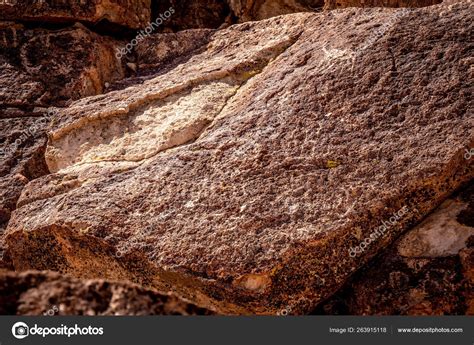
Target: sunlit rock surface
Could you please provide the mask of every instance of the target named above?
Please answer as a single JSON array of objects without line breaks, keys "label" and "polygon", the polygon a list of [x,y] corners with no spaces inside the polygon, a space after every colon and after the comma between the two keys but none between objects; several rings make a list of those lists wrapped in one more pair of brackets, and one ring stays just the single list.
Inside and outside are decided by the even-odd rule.
[{"label": "sunlit rock surface", "polygon": [[[473,146],[473,123],[469,81],[472,44],[464,39],[472,33],[472,4],[466,2],[451,6],[435,6],[417,10],[355,9],[318,14],[299,14],[235,26],[215,33],[207,45],[178,66],[139,85],[82,100],[59,112],[50,129],[46,160],[52,174],[31,182],[24,190],[7,230],[7,251],[16,270],[51,269],[85,278],[125,279],[160,289],[169,289],[190,300],[223,313],[276,313],[287,305],[296,313],[310,312],[315,305],[335,292],[353,273],[404,231],[423,218],[464,182],[473,177],[472,161],[463,158],[464,150]],[[353,257],[350,251],[403,209],[403,215],[394,220],[382,236],[374,237],[362,254]]]},{"label": "sunlit rock surface", "polygon": [[[121,63],[115,56],[115,48],[123,43],[94,33],[79,24],[72,27],[53,30],[38,28],[32,29],[19,24],[8,22],[0,22],[0,227],[5,228],[23,188],[29,181],[49,173],[44,157],[47,138],[45,132],[54,113],[47,108],[53,106],[65,106],[74,100],[104,92],[107,83],[124,78],[125,74]],[[0,252],[3,251],[3,231],[0,231]]]},{"label": "sunlit rock surface", "polygon": [[80,21],[95,24],[104,21],[135,29],[145,27],[149,22],[151,18],[151,7],[150,0],[64,0],[60,1],[56,0],[5,0],[0,5],[0,20],[7,20],[30,21],[44,23],[59,23]]},{"label": "sunlit rock surface", "polygon": [[420,224],[403,236],[369,265],[356,274],[343,288],[314,312],[319,314],[386,315],[474,315],[474,184],[463,188],[458,194],[446,200]]}]

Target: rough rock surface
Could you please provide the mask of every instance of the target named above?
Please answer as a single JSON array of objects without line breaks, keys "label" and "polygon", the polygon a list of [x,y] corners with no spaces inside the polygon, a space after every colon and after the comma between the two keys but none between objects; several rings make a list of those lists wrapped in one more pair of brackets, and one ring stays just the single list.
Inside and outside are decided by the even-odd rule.
[{"label": "rough rock surface", "polygon": [[201,0],[197,1],[177,0],[152,0],[153,17],[158,18],[166,12],[171,7],[176,11],[169,20],[165,24],[167,28],[176,31],[197,28],[209,28],[216,29],[226,22],[231,23],[231,13],[227,1],[219,0]]},{"label": "rough rock surface", "polygon": [[474,315],[474,184],[456,196],[447,200],[420,224],[403,236],[378,258],[354,276],[350,282],[315,312],[324,314],[381,315]]},{"label": "rough rock surface", "polygon": [[321,11],[324,5],[324,0],[229,0],[229,5],[238,22],[242,22],[254,20],[260,20],[269,18],[280,15],[298,12],[302,12]]},{"label": "rough rock surface", "polygon": [[30,181],[49,173],[44,157],[45,149],[47,140],[46,135],[46,130],[49,118],[46,111],[41,109],[34,112],[24,111],[14,108],[4,110],[0,109],[0,267],[10,267],[10,263],[8,259],[4,254],[4,230],[10,217],[12,211],[16,208],[16,204],[23,188]]},{"label": "rough rock surface", "polygon": [[7,0],[0,3],[0,20],[11,20],[43,22],[72,22],[81,21],[95,24],[105,20],[110,22],[131,28],[136,29],[146,26],[149,22],[151,17],[151,9],[150,0],[58,0]]},{"label": "rough rock surface", "polygon": [[267,19],[276,16],[298,12],[302,12],[321,11],[324,5],[324,0],[229,0],[225,1],[219,0],[201,0],[197,1],[175,0],[155,0],[152,2],[154,9],[154,18],[165,12],[169,7],[173,7],[176,11],[169,23],[166,23],[166,27],[173,30],[179,30],[195,28],[209,28],[216,29],[224,25]]},{"label": "rough rock surface", "polygon": [[211,28],[215,29],[226,25],[266,19],[277,16],[299,12],[319,12],[324,9],[329,10],[348,7],[421,7],[438,4],[443,0],[229,0],[225,1],[213,0],[185,1],[187,0],[152,0],[153,17],[157,18],[172,6],[176,10],[176,14],[165,25],[168,29],[177,30],[181,30],[195,28]]},{"label": "rough rock surface", "polygon": [[[443,6],[414,11],[354,10],[315,15],[300,14],[236,26],[218,32],[186,62],[137,86],[78,101],[54,119],[46,156],[49,169],[55,173],[31,182],[26,188],[7,230],[8,254],[15,269],[52,269],[88,278],[99,277],[131,280],[163,290],[171,289],[203,305],[213,306],[225,313],[274,313],[287,305],[296,313],[306,312],[339,288],[351,273],[384,248],[405,229],[422,218],[460,184],[473,177],[472,161],[463,159],[463,151],[473,143],[469,77],[471,43],[463,39],[472,35],[472,4],[464,3],[447,8]],[[405,205],[409,211],[391,227],[385,236],[372,243],[362,255],[352,258],[349,251]],[[380,35],[377,27],[388,22],[393,24]]]},{"label": "rough rock surface", "polygon": [[216,30],[204,29],[195,29],[193,30],[186,30],[175,33],[165,33],[158,35],[152,35],[146,40],[140,42],[135,50],[137,57],[138,70],[142,74],[156,76],[157,73],[163,74],[175,67],[187,61],[200,50],[205,50],[207,46]]},{"label": "rough rock surface", "polygon": [[0,117],[0,137],[2,140],[2,149],[0,149],[0,195],[1,199],[0,210],[0,224],[5,223],[10,217],[10,211],[14,209],[21,190],[29,181],[48,173],[44,158],[44,151],[46,143],[45,131],[46,129],[46,122],[40,117],[24,117],[4,119]]},{"label": "rough rock surface", "polygon": [[213,0],[185,1],[187,0],[152,0],[153,17],[157,18],[172,6],[176,10],[176,14],[165,25],[167,29],[180,30],[195,28],[211,28],[215,29],[226,25],[266,19],[277,16],[299,12],[319,12],[324,9],[329,10],[348,7],[421,7],[438,4],[443,0],[229,0],[225,1]]},{"label": "rough rock surface", "polygon": [[[424,217],[450,193],[474,176],[472,160],[463,159],[464,150],[473,146],[472,88],[466,76],[472,75],[472,43],[464,38],[473,36],[473,5],[467,2],[451,6],[437,6],[416,10],[354,10],[314,14],[297,14],[266,21],[238,25],[216,33],[204,51],[168,72],[137,86],[76,102],[53,121],[46,156],[52,175],[31,182],[24,191],[7,230],[8,251],[15,269],[51,269],[89,278],[100,277],[127,279],[164,290],[169,288],[201,305],[211,306],[225,313],[275,313],[287,305],[296,313],[307,312],[338,289],[348,277],[405,230]],[[390,219],[391,224],[384,235],[374,239],[361,256],[350,257],[350,250]],[[386,22],[393,24],[380,35],[376,28]]]},{"label": "rough rock surface", "polygon": [[334,9],[350,7],[413,7],[419,7],[430,6],[442,3],[444,0],[325,0],[325,9]]},{"label": "rough rock surface", "polygon": [[[23,25],[4,22],[0,22],[0,111],[5,112],[5,108],[33,109],[33,107],[63,106],[76,99],[98,94],[103,92],[105,83],[124,78],[124,73],[121,63],[115,56],[115,50],[121,43],[104,36],[100,36],[92,32],[80,24],[67,28],[57,30],[35,29],[27,29]],[[0,114],[0,118],[17,116]]]},{"label": "rough rock surface", "polygon": [[212,311],[198,307],[171,294],[164,294],[134,285],[120,282],[111,282],[103,280],[81,280],[51,272],[36,272],[32,271],[20,273],[0,271],[0,315],[43,315],[47,316],[84,315],[90,316],[99,315],[126,315],[130,316],[149,315],[212,315]]},{"label": "rough rock surface", "polygon": [[[5,227],[11,212],[15,208],[22,189],[28,182],[49,172],[44,159],[44,152],[47,140],[45,130],[51,118],[51,114],[47,108],[52,105],[65,106],[73,100],[103,92],[107,83],[125,77],[121,63],[115,57],[114,49],[120,43],[106,37],[101,37],[79,24],[73,27],[55,30],[38,29],[29,29],[19,24],[0,22],[0,227]],[[0,252],[3,251],[3,238],[0,231]]]}]

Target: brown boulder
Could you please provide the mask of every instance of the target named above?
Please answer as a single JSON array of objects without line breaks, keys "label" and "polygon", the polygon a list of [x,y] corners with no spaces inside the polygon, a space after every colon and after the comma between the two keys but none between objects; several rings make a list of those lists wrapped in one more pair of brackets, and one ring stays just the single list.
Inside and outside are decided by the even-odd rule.
[{"label": "brown boulder", "polygon": [[[56,30],[28,29],[22,25],[6,22],[0,22],[0,163],[0,227],[5,227],[11,212],[15,208],[22,189],[29,181],[49,173],[43,157],[47,139],[45,131],[51,117],[47,109],[50,105],[65,106],[73,100],[103,92],[107,83],[124,77],[124,72],[120,61],[115,58],[115,49],[120,43],[108,38],[99,36],[79,24],[74,27]],[[2,234],[0,232],[0,252],[3,248]]]},{"label": "brown boulder", "polygon": [[49,316],[84,315],[88,316],[103,315],[125,315],[129,316],[152,315],[212,315],[212,311],[198,307],[171,294],[165,294],[143,288],[133,284],[100,280],[81,280],[51,272],[36,272],[32,271],[20,273],[0,271],[0,315],[32,315]]},{"label": "brown boulder", "polygon": [[144,27],[149,23],[151,13],[150,0],[88,0],[84,1],[68,0],[44,0],[40,1],[36,0],[6,0],[0,3],[0,20],[30,21],[34,21],[42,23],[56,23],[81,21],[95,24],[103,20],[131,28],[136,29]]},{"label": "brown boulder", "polygon": [[22,25],[5,22],[0,22],[0,67],[0,118],[13,117],[18,115],[5,114],[7,107],[32,110],[34,107],[63,106],[75,99],[98,94],[103,92],[105,83],[124,78],[124,72],[120,61],[115,57],[116,49],[124,44],[109,38],[97,35],[80,24],[67,28],[56,30],[34,29],[27,29]]},{"label": "brown boulder", "polygon": [[303,314],[337,290],[353,273],[441,203],[453,190],[474,177],[473,161],[463,158],[464,150],[474,144],[469,75],[471,44],[464,39],[472,34],[473,5],[467,2],[449,6],[436,6],[415,10],[352,9],[321,14],[295,14],[260,22],[243,24],[215,33],[208,45],[182,64],[139,85],[78,101],[56,117],[50,132],[46,158],[52,174],[34,181],[26,187],[7,229],[8,252],[16,269],[50,269],[90,278],[126,279],[163,290],[170,289],[192,301],[226,313],[276,313],[284,307]]},{"label": "brown boulder", "polygon": [[403,236],[378,258],[358,273],[354,277],[344,288],[315,311],[324,314],[381,315],[474,315],[474,223],[474,183],[458,195],[447,200],[420,224]]}]

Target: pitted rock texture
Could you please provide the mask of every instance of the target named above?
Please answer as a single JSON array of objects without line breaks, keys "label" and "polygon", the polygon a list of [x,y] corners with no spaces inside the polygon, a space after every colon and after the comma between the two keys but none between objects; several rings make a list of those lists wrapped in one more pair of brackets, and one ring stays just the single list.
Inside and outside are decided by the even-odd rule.
[{"label": "pitted rock texture", "polygon": [[11,0],[0,3],[0,20],[31,21],[39,22],[43,23],[48,22],[72,22],[81,21],[94,24],[105,21],[134,29],[145,27],[149,23],[151,16],[151,5],[150,0],[59,0]]},{"label": "pitted rock texture", "polygon": [[141,74],[150,74],[156,76],[156,73],[162,73],[173,68],[189,59],[201,49],[205,50],[216,30],[204,29],[196,29],[194,30],[185,30],[174,33],[165,33],[158,35],[152,35],[146,40],[140,42],[137,46],[135,50],[137,57],[138,68]]},{"label": "pitted rock texture", "polygon": [[174,31],[195,28],[211,28],[216,29],[230,24],[261,20],[283,15],[300,12],[320,12],[324,9],[329,10],[348,7],[421,7],[440,4],[442,0],[325,0],[229,0],[225,1],[213,0],[187,1],[185,0],[152,0],[153,17],[157,18],[171,7],[176,10],[176,14],[165,24],[166,28]]},{"label": "pitted rock texture", "polygon": [[[7,250],[15,269],[51,269],[86,278],[126,279],[163,290],[171,290],[188,299],[223,313],[253,313],[272,314],[290,306],[294,313],[307,313],[341,286],[353,273],[386,247],[405,230],[421,220],[459,186],[474,177],[473,161],[462,158],[465,149],[474,146],[471,87],[468,76],[472,76],[472,43],[464,37],[473,37],[473,4],[466,2],[448,6],[435,6],[417,10],[355,9],[318,14],[297,14],[254,23],[247,23],[217,32],[203,50],[167,73],[130,88],[78,101],[57,116],[50,131],[46,159],[52,174],[27,184],[7,229]],[[371,243],[359,257],[350,257],[350,251],[402,208],[408,209],[378,240]],[[387,22],[392,24],[381,33],[377,28]]]},{"label": "pitted rock texture", "polygon": [[4,252],[5,247],[4,242],[4,230],[10,217],[12,211],[16,208],[16,204],[23,188],[29,181],[49,173],[44,157],[47,138],[45,134],[48,122],[47,112],[44,110],[39,110],[35,112],[27,112],[16,109],[0,110],[0,267],[11,267],[10,263]]},{"label": "pitted rock texture", "polygon": [[317,314],[387,315],[474,315],[474,226],[466,224],[466,214],[472,222],[474,209],[474,182],[464,189],[458,195],[447,200],[420,224],[403,236],[378,258],[358,273],[354,277],[344,288],[316,310]]},{"label": "pitted rock texture", "polygon": [[7,222],[10,217],[10,213],[15,207],[18,198],[22,189],[29,181],[46,174],[49,172],[44,159],[44,152],[46,144],[46,139],[45,132],[47,125],[46,119],[42,117],[30,117],[29,116],[14,118],[0,118],[0,139],[2,140],[0,152],[0,224]]},{"label": "pitted rock texture", "polygon": [[178,0],[152,0],[153,17],[158,18],[171,8],[173,8],[175,13],[172,16],[164,25],[168,29],[175,31],[182,30],[200,28],[209,28],[216,29],[225,23],[231,24],[231,13],[227,1],[219,0],[200,0],[196,1]]},{"label": "pitted rock texture", "polygon": [[325,0],[325,9],[334,9],[350,7],[396,7],[394,8],[403,7],[422,7],[435,5],[439,4],[443,2],[443,0]]},{"label": "pitted rock texture", "polygon": [[[124,72],[121,63],[115,56],[115,49],[123,43],[96,34],[79,24],[72,27],[57,30],[35,29],[27,29],[23,25],[4,22],[0,22],[0,112],[4,112],[6,108],[17,108],[31,110],[35,107],[63,106],[74,100],[104,92],[105,83],[124,78]],[[0,118],[16,116],[2,113]]]},{"label": "pitted rock texture", "polygon": [[154,9],[154,17],[158,17],[171,7],[176,10],[176,14],[171,18],[170,23],[166,23],[166,27],[175,31],[194,28],[209,28],[216,29],[230,24],[261,20],[277,16],[299,12],[308,12],[321,11],[324,6],[324,0],[228,0],[224,1],[216,0],[201,0],[197,1],[175,0],[152,0],[152,6]]},{"label": "pitted rock texture", "polygon": [[262,20],[277,16],[300,12],[320,12],[324,9],[329,10],[348,7],[421,7],[439,4],[443,0],[320,0],[229,0],[225,1],[213,0],[185,1],[187,0],[152,0],[153,18],[157,18],[171,7],[176,10],[176,14],[164,26],[168,30],[170,29],[175,31],[196,28],[210,28],[214,29],[223,27],[231,24]]},{"label": "pitted rock texture", "polygon": [[81,280],[51,272],[38,272],[32,271],[19,273],[4,271],[0,271],[0,315],[18,315],[47,316],[84,315],[89,316],[126,315],[130,316],[151,315],[213,315],[212,311],[198,307],[171,294],[165,294],[150,290],[131,284],[101,280]]},{"label": "pitted rock texture", "polygon": [[324,5],[324,0],[229,0],[229,5],[238,22],[267,19],[276,16],[298,12],[302,12],[321,11]]},{"label": "pitted rock texture", "polygon": [[[124,77],[124,72],[120,61],[115,58],[114,48],[121,43],[94,33],[79,24],[73,27],[55,30],[38,29],[29,29],[19,24],[0,21],[0,227],[5,227],[11,213],[15,208],[22,189],[29,181],[49,173],[44,157],[44,153],[47,139],[45,132],[52,115],[47,108],[52,105],[64,106],[77,99],[103,92],[107,83]],[[3,237],[0,231],[0,251],[3,251]]]},{"label": "pitted rock texture", "polygon": [[[255,32],[244,34],[249,28],[244,25],[217,32],[204,50],[176,68],[141,85],[94,98],[81,100],[73,107],[59,113],[51,129],[52,140],[46,155],[48,166],[54,172],[67,167],[73,168],[97,163],[118,163],[135,164],[160,152],[196,139],[201,133],[222,111],[227,102],[247,80],[260,73],[264,67],[297,40],[302,31],[302,25],[308,16],[292,17],[279,28],[275,26],[267,27],[265,22],[256,24]],[[269,37],[267,41],[260,42],[261,37]],[[103,104],[103,108],[97,108],[96,102]],[[75,137],[74,141],[69,140],[69,133]]]},{"label": "pitted rock texture", "polygon": [[0,222],[6,221],[9,215],[7,210],[11,210],[19,196],[19,191],[29,180],[43,175],[47,170],[44,160],[44,147],[46,142],[45,129],[50,120],[47,109],[50,105],[65,106],[73,100],[103,92],[105,83],[125,77],[121,64],[114,56],[114,48],[118,43],[106,38],[100,37],[81,26],[60,30],[26,29],[21,25],[3,22],[0,26],[0,45],[2,49],[0,56],[0,123],[0,184],[4,185],[0,192],[2,196],[0,206]]}]

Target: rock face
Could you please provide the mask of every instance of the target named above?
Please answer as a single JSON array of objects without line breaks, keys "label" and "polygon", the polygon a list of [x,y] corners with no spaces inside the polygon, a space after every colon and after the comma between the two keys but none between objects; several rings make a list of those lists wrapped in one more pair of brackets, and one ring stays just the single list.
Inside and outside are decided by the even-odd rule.
[{"label": "rock face", "polygon": [[153,17],[158,18],[166,12],[169,8],[173,8],[175,12],[166,24],[166,27],[175,31],[197,28],[211,28],[216,29],[226,22],[230,23],[231,19],[231,15],[229,7],[226,1],[218,0],[201,0],[197,1],[175,0],[152,0]]},{"label": "rock face", "polygon": [[229,0],[225,1],[213,0],[188,1],[182,0],[170,0],[162,1],[154,0],[152,4],[155,19],[171,7],[175,9],[176,13],[166,26],[170,29],[175,30],[180,30],[196,28],[211,28],[215,29],[225,25],[266,19],[277,16],[299,12],[319,12],[324,9],[329,10],[348,7],[421,7],[439,4],[443,0]]},{"label": "rock face", "polygon": [[176,14],[174,14],[169,23],[166,23],[167,28],[175,31],[196,28],[211,28],[215,29],[225,25],[266,19],[277,16],[299,12],[319,12],[324,9],[329,10],[347,7],[421,7],[438,4],[443,0],[229,0],[225,1],[213,0],[185,1],[187,0],[152,0],[153,17],[157,18],[171,7],[176,10]]},{"label": "rock face", "polygon": [[298,12],[302,12],[321,11],[324,5],[324,0],[249,0],[229,0],[229,5],[235,17],[237,18],[238,22],[242,22],[254,20],[261,20],[284,14],[288,14]]},{"label": "rock face", "polygon": [[81,21],[95,24],[101,21],[107,20],[112,23],[135,29],[144,27],[149,23],[151,16],[150,0],[84,0],[80,1],[72,0],[20,0],[5,0],[0,5],[0,20],[14,20],[43,22],[72,22]]},{"label": "rock face", "polygon": [[47,109],[50,105],[65,106],[73,100],[103,92],[105,83],[124,78],[124,72],[120,62],[115,57],[114,49],[119,43],[93,33],[82,26],[52,31],[40,29],[26,29],[21,25],[9,23],[0,23],[0,46],[2,50],[0,57],[0,124],[0,136],[1,140],[0,155],[0,180],[2,202],[0,206],[0,222],[7,221],[9,210],[12,210],[22,188],[29,180],[39,177],[47,171],[43,155],[46,138],[44,131],[49,122]]},{"label": "rock face", "polygon": [[334,9],[350,7],[421,7],[430,6],[442,3],[444,0],[325,0],[325,9]]},{"label": "rock face", "polygon": [[[307,312],[342,286],[349,276],[411,226],[422,219],[450,193],[474,177],[473,160],[463,158],[464,150],[473,147],[474,140],[470,78],[472,43],[464,39],[473,35],[473,4],[466,2],[448,6],[437,6],[415,10],[353,10],[314,14],[297,14],[254,23],[247,23],[214,33],[207,44],[193,53],[187,61],[138,85],[75,102],[68,108],[59,111],[50,129],[46,160],[52,174],[35,180],[25,187],[7,230],[7,252],[15,269],[50,269],[84,278],[124,279],[177,294],[221,313],[276,313],[285,307],[297,314]],[[450,252],[459,247],[453,242]]]},{"label": "rock face", "polygon": [[229,0],[225,1],[215,0],[185,1],[187,0],[167,0],[165,1],[155,0],[152,2],[154,10],[154,17],[157,17],[171,7],[176,10],[176,14],[171,19],[171,23],[166,25],[173,30],[181,30],[195,28],[211,28],[216,29],[224,25],[267,19],[276,16],[298,12],[304,12],[321,11],[324,5],[324,0]]},{"label": "rock face", "polygon": [[72,23],[80,21],[86,24],[95,25],[105,22],[116,24],[133,29],[143,29],[153,20],[155,20],[171,8],[175,11],[172,18],[164,26],[175,31],[196,28],[218,28],[224,24],[239,23],[265,19],[276,16],[298,12],[307,12],[348,7],[422,7],[441,3],[443,0],[229,0],[225,1],[215,0],[197,0],[193,1],[179,0],[86,0],[81,2],[69,0],[21,0],[4,0],[0,5],[0,20],[45,23]]},{"label": "rock face", "polygon": [[84,315],[90,316],[101,315],[126,315],[130,316],[149,315],[212,315],[212,311],[200,308],[171,294],[162,294],[155,291],[145,289],[135,285],[117,282],[110,282],[102,280],[80,280],[50,272],[29,272],[17,273],[0,271],[0,315],[43,315],[47,316]]},{"label": "rock face", "polygon": [[[47,108],[52,105],[65,106],[73,100],[104,92],[106,83],[123,78],[125,74],[120,61],[115,58],[115,49],[121,42],[97,35],[79,24],[73,27],[55,30],[37,29],[29,29],[19,24],[0,22],[0,165],[0,228],[4,228],[24,186],[30,181],[48,173],[44,158],[46,139],[45,130],[52,117]],[[0,231],[0,252],[3,252],[3,231]]]},{"label": "rock face", "polygon": [[[4,112],[6,108],[34,109],[33,107],[63,106],[75,99],[98,94],[103,92],[105,83],[124,78],[124,72],[120,62],[115,56],[115,50],[122,43],[96,34],[79,24],[73,27],[58,30],[28,29],[21,25],[12,23],[0,22],[0,66],[0,111]],[[0,117],[8,117],[17,116],[7,114]]]},{"label": "rock face", "polygon": [[[10,217],[11,211],[16,208],[16,203],[24,186],[30,181],[48,173],[48,170],[44,158],[46,142],[45,132],[47,123],[44,117],[35,117],[1,118],[2,113],[0,110],[0,136],[3,140],[0,152],[0,227],[5,227]],[[2,252],[3,246],[0,234],[0,252]]]},{"label": "rock face", "polygon": [[419,225],[407,233],[372,263],[370,268],[366,268],[355,276],[344,288],[318,309],[316,313],[330,314],[375,315],[474,315],[474,185],[470,185],[458,195],[447,200],[432,214]]},{"label": "rock face", "polygon": [[147,40],[140,42],[136,49],[137,63],[140,74],[145,75],[156,76],[156,73],[164,73],[169,70],[190,59],[193,55],[197,54],[200,50],[205,50],[207,46],[216,30],[204,29],[196,29],[194,30],[186,30],[175,33],[166,33],[150,36]]}]

